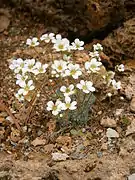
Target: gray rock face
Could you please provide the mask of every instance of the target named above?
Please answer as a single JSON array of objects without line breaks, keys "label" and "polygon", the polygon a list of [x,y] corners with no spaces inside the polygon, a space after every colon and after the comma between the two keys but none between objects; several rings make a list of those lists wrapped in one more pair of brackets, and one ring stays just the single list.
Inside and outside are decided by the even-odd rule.
[{"label": "gray rock face", "polygon": [[133,174],[129,176],[128,175],[128,180],[135,180],[135,173]]},{"label": "gray rock face", "polygon": [[[103,44],[106,50],[107,54],[109,54],[112,58],[113,59],[117,61],[119,60],[123,60],[123,56],[127,58],[128,59],[135,59],[135,18],[132,18],[124,23],[124,27],[121,27],[116,30],[105,38],[103,42]],[[130,43],[130,47],[129,45]]]}]

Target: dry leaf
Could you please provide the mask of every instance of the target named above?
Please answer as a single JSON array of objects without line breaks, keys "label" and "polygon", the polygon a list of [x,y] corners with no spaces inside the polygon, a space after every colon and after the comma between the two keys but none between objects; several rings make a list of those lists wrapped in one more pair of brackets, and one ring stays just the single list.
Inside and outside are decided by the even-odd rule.
[{"label": "dry leaf", "polygon": [[38,137],[34,140],[33,140],[31,144],[34,146],[46,145],[44,144],[46,144],[46,140],[39,137]]},{"label": "dry leaf", "polygon": [[0,123],[4,123],[2,122],[6,120],[2,117],[0,117]]},{"label": "dry leaf", "polygon": [[71,137],[67,136],[59,136],[56,140],[57,143],[62,145],[67,146],[71,148],[72,141]]},{"label": "dry leaf", "polygon": [[54,144],[48,144],[44,146],[44,150],[47,154],[52,152],[54,148]]}]

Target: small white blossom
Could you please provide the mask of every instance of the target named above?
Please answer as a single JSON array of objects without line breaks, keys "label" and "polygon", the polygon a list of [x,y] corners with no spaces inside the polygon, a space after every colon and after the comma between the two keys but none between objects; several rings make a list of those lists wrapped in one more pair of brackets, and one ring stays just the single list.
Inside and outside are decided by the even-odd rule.
[{"label": "small white blossom", "polygon": [[72,44],[74,50],[83,50],[85,48],[81,46],[85,45],[84,44],[84,42],[79,40],[78,37],[77,40],[76,38]]},{"label": "small white blossom", "polygon": [[63,78],[65,75],[65,71],[67,68],[67,62],[63,60],[54,60],[54,63],[52,65],[52,72],[51,73],[57,77],[59,77],[60,74]]},{"label": "small white blossom", "polygon": [[69,46],[69,40],[65,38],[64,38],[60,40],[58,40],[56,41],[53,47],[58,53],[60,51],[64,51],[68,50]]},{"label": "small white blossom", "polygon": [[13,70],[17,68],[18,67],[18,63],[16,59],[12,60],[12,61],[9,66],[10,69]]},{"label": "small white blossom", "polygon": [[16,83],[17,84],[20,86],[22,86],[26,83],[25,82],[28,78],[29,77],[25,74],[17,74],[16,77],[17,78]]},{"label": "small white blossom", "polygon": [[58,100],[54,103],[53,101],[49,101],[47,104],[47,111],[52,111],[52,114],[56,116],[57,115],[58,115],[61,110],[62,102],[59,100]]},{"label": "small white blossom", "polygon": [[63,56],[63,60],[67,61],[71,60],[71,55],[68,55],[64,54]]},{"label": "small white blossom", "polygon": [[24,69],[26,69],[26,71],[31,72],[32,72],[35,64],[35,59],[26,59],[25,62]]},{"label": "small white blossom", "polygon": [[48,66],[48,64],[43,64],[39,62],[36,62],[35,66],[33,68],[32,72],[36,75],[40,74],[41,73],[45,73]]},{"label": "small white blossom", "polygon": [[88,70],[88,73],[92,72],[95,73],[100,70],[100,65],[101,67],[102,63],[98,61],[97,60],[96,58],[92,58],[90,62],[86,61],[88,62],[85,62],[85,69]]},{"label": "small white blossom", "polygon": [[107,96],[110,97],[112,96],[112,93],[108,93]]},{"label": "small white blossom", "polygon": [[124,72],[125,68],[123,64],[118,65],[116,66],[116,70],[118,70],[120,72]]},{"label": "small white blossom", "polygon": [[79,83],[76,85],[78,89],[82,90],[84,93],[88,94],[90,92],[94,92],[95,90],[94,86],[93,88],[93,83],[91,81],[87,81],[81,80],[80,83]]},{"label": "small white blossom", "polygon": [[69,65],[68,63],[68,68],[65,72],[65,73],[67,76],[71,76],[75,79],[79,79],[77,78],[82,75],[82,72],[79,65],[77,64],[74,65],[70,63]]},{"label": "small white blossom", "polygon": [[101,44],[98,43],[93,45],[94,51],[103,51],[103,48]]},{"label": "small white blossom", "polygon": [[23,101],[24,101],[24,96],[22,94],[16,93],[15,96],[20,102]]},{"label": "small white blossom", "polygon": [[20,84],[21,89],[19,89],[18,93],[21,94],[25,95],[24,96],[28,94],[28,92],[34,89],[35,88],[33,84],[33,80],[29,80],[26,84],[26,81],[24,84]]},{"label": "small white blossom", "polygon": [[63,111],[64,110],[68,110],[66,109],[75,110],[77,108],[76,104],[77,106],[77,102],[75,101],[71,102],[71,98],[67,96],[65,98],[65,103],[62,103],[61,107]]},{"label": "small white blossom", "polygon": [[89,56],[92,58],[98,58],[96,59],[100,60],[99,52],[97,51],[93,51],[95,52],[89,52]]},{"label": "small white blossom", "polygon": [[31,39],[27,39],[26,44],[32,47],[38,46],[39,45],[38,38],[35,37]]},{"label": "small white blossom", "polygon": [[118,90],[121,89],[121,82],[120,81],[116,82],[116,80],[112,79],[114,80],[111,80],[112,85],[114,89]]},{"label": "small white blossom", "polygon": [[54,36],[56,34],[52,33],[48,33],[50,34],[45,34],[41,36],[40,40],[43,41],[45,41],[46,43],[50,43],[49,42],[54,40],[55,39]]},{"label": "small white blossom", "polygon": [[64,93],[64,96],[69,96],[75,93],[74,86],[72,83],[71,85],[68,86],[70,87],[62,86],[60,89],[60,91]]},{"label": "small white blossom", "polygon": [[16,68],[14,69],[14,73],[16,73],[16,74],[21,72],[22,70],[24,74],[26,71],[24,67],[25,65],[25,61],[23,59],[19,58],[17,59],[16,60]]},{"label": "small white blossom", "polygon": [[62,39],[62,37],[59,33],[58,35],[57,33],[56,38],[55,37],[52,41],[52,43],[56,43],[57,41],[61,41]]}]

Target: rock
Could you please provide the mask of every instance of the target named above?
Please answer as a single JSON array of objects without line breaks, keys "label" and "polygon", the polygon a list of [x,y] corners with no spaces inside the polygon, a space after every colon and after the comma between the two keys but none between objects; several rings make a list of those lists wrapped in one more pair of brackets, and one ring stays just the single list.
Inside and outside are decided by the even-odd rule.
[{"label": "rock", "polygon": [[103,143],[101,147],[101,150],[107,150],[108,148],[108,147],[107,143]]},{"label": "rock", "polygon": [[124,148],[120,148],[119,155],[122,157],[124,157],[128,155],[128,153],[126,149]]},{"label": "rock", "polygon": [[130,104],[130,108],[131,112],[135,113],[135,97],[133,97]]},{"label": "rock", "polygon": [[100,124],[104,127],[116,127],[117,124],[115,120],[108,117],[103,117],[100,122]]},{"label": "rock", "polygon": [[133,119],[131,123],[127,128],[126,132],[126,136],[130,135],[131,134],[135,133],[135,119]]},{"label": "rock", "polygon": [[[53,33],[62,32],[64,32],[65,35],[69,35],[71,40],[72,39],[76,39],[74,38],[79,37],[85,38],[86,41],[90,41],[87,39],[95,37],[95,34],[99,35],[99,30],[101,33],[101,37],[105,33],[104,30],[108,31],[109,27],[110,27],[114,28],[115,24],[117,26],[124,17],[124,1],[122,0],[104,0],[100,1],[94,0],[46,0],[37,0],[39,1],[31,0],[29,3],[28,0],[22,0],[13,4],[17,5],[16,6],[22,7],[24,9],[31,11],[33,15],[35,15],[39,16],[42,21],[46,20],[47,31],[52,31],[56,26],[57,30],[57,31]],[[18,3],[21,2],[21,5]],[[12,1],[14,0],[9,0]]]},{"label": "rock", "polygon": [[0,174],[0,180],[11,180],[12,178],[9,174],[9,173],[5,171],[1,171]]},{"label": "rock", "polygon": [[[119,61],[123,60],[123,56],[127,59],[135,59],[135,25],[135,18],[132,18],[124,23],[124,26],[119,28],[112,33],[107,36],[102,42],[102,44],[105,48],[105,53],[106,51],[107,55],[111,56],[111,59],[116,61],[120,60]],[[129,45],[130,43],[130,47]]]},{"label": "rock", "polygon": [[125,95],[128,100],[131,100],[134,93],[134,89],[131,85],[127,85],[125,89]]},{"label": "rock", "polygon": [[125,109],[116,109],[115,117],[116,116],[117,117],[121,116],[124,110]]},{"label": "rock", "polygon": [[69,157],[66,153],[62,153],[56,152],[57,153],[52,153],[52,160],[57,161],[64,161]]},{"label": "rock", "polygon": [[135,180],[135,173],[133,174],[129,176],[128,175],[128,180]]},{"label": "rock", "polygon": [[110,138],[118,138],[119,136],[118,132],[111,128],[108,128],[106,134],[107,137]]},{"label": "rock", "polygon": [[0,9],[0,33],[7,29],[10,23],[10,21],[7,11],[3,9]]}]

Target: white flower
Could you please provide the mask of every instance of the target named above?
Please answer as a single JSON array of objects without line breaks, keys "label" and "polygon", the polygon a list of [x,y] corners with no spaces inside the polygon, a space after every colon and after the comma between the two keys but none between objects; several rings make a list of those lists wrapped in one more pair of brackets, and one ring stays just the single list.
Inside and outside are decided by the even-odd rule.
[{"label": "white flower", "polygon": [[94,51],[103,51],[103,48],[101,44],[98,43],[93,45]]},{"label": "white flower", "polygon": [[117,81],[113,79],[112,81],[111,79],[111,82],[113,86],[113,88],[117,90],[121,89],[121,82],[120,81],[116,82]]},{"label": "white flower", "polygon": [[75,39],[73,43],[71,43],[73,47],[74,50],[83,50],[85,48],[81,46],[85,45],[84,44],[84,42],[79,40],[78,38],[76,39]]},{"label": "white flower", "polygon": [[28,78],[28,76],[24,74],[17,74],[16,77],[17,78],[16,83],[17,84],[20,86],[26,85],[25,84],[25,82]]},{"label": "white flower", "polygon": [[61,51],[65,51],[68,50],[69,46],[69,40],[65,38],[64,38],[60,40],[56,40],[56,41],[53,47],[57,52]]},{"label": "white flower", "polygon": [[18,67],[18,63],[16,59],[12,60],[12,61],[9,66],[10,69],[13,70],[17,68]]},{"label": "white flower", "polygon": [[22,94],[16,93],[15,96],[20,102],[23,101],[24,101],[24,96]]},{"label": "white flower", "polygon": [[75,79],[78,79],[79,76],[82,75],[82,72],[79,65],[78,64],[72,65],[74,64],[70,64],[69,63],[68,68],[65,72],[65,73],[67,76],[71,76]]},{"label": "white flower", "polygon": [[67,62],[63,60],[54,60],[54,63],[52,65],[52,72],[51,73],[56,75],[56,77],[59,77],[59,73],[63,78],[65,75],[65,71],[67,68]]},{"label": "white flower", "polygon": [[75,110],[77,108],[76,104],[77,106],[77,102],[75,101],[71,102],[71,98],[67,96],[65,98],[65,103],[62,103],[61,106],[62,110],[68,110],[66,109]]},{"label": "white flower", "polygon": [[31,39],[27,39],[26,44],[30,46],[34,47],[39,45],[38,38],[35,37]]},{"label": "white flower", "polygon": [[59,33],[58,35],[57,33],[56,38],[52,39],[52,43],[56,43],[56,41],[61,41],[62,39],[62,37]]},{"label": "white flower", "polygon": [[[25,64],[25,61],[23,59],[19,58],[15,60],[14,59],[12,66],[10,66],[10,68],[14,68],[14,73],[16,73],[16,74],[20,72],[21,71],[25,72],[24,68]],[[15,63],[15,61],[16,61],[16,62]]]},{"label": "white flower", "polygon": [[64,93],[64,96],[69,96],[75,93],[74,86],[72,83],[71,85],[68,86],[70,87],[62,86],[60,89],[60,91]]},{"label": "white flower", "polygon": [[26,81],[24,84],[20,84],[21,89],[19,89],[18,93],[21,94],[25,95],[24,96],[28,94],[28,92],[34,89],[35,88],[33,84],[33,80],[29,80],[26,84]]},{"label": "white flower", "polygon": [[45,73],[48,66],[48,64],[41,64],[40,62],[36,62],[35,66],[33,68],[32,72],[36,75],[40,74],[41,73]]},{"label": "white flower", "polygon": [[97,58],[100,59],[99,54],[99,52],[97,51],[93,51],[95,52],[89,52],[89,56],[93,58]]},{"label": "white flower", "polygon": [[95,90],[94,86],[93,88],[93,83],[91,81],[87,81],[81,80],[80,83],[79,83],[76,85],[78,89],[83,90],[83,92],[88,94],[90,92],[94,92]]},{"label": "white flower", "polygon": [[59,100],[58,100],[54,103],[53,101],[49,101],[47,104],[47,111],[52,111],[52,114],[56,116],[57,115],[58,115],[61,110],[62,102]]},{"label": "white flower", "polygon": [[54,36],[56,34],[53,33],[49,33],[51,34],[45,34],[41,36],[40,40],[43,41],[43,39],[46,43],[50,43],[49,42],[54,40],[55,39]]},{"label": "white flower", "polygon": [[119,72],[124,72],[125,68],[123,64],[119,64],[121,65],[117,65],[116,68]]},{"label": "white flower", "polygon": [[85,62],[85,69],[88,70],[88,73],[91,72],[95,73],[96,72],[100,70],[100,68],[99,67],[103,64],[101,62],[97,61],[97,59],[96,58],[92,58],[90,62]]},{"label": "white flower", "polygon": [[64,54],[63,56],[63,60],[68,61],[71,59],[71,55],[68,55]]},{"label": "white flower", "polygon": [[112,96],[112,93],[108,93],[107,96],[110,97]]},{"label": "white flower", "polygon": [[35,59],[26,59],[25,62],[24,69],[27,69],[28,72],[32,72],[35,64]]}]

